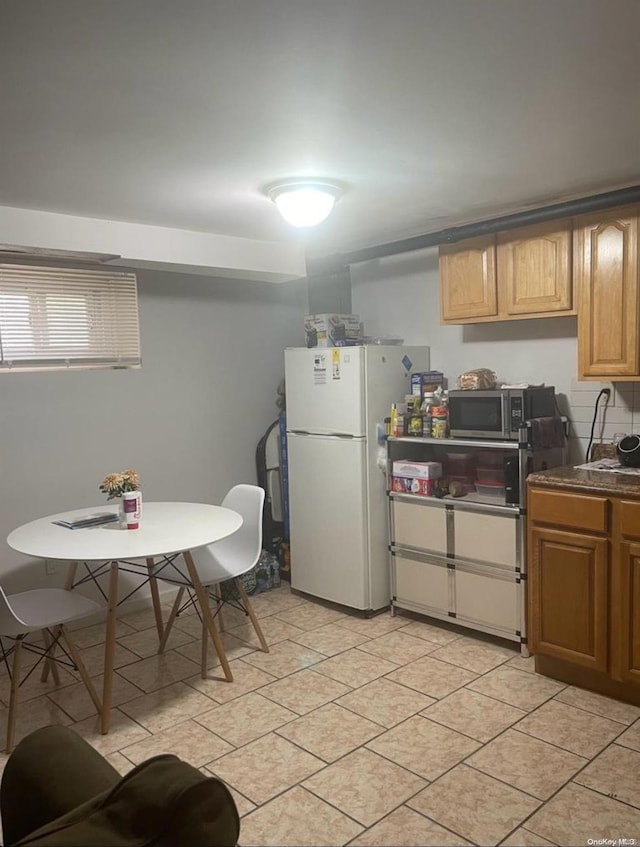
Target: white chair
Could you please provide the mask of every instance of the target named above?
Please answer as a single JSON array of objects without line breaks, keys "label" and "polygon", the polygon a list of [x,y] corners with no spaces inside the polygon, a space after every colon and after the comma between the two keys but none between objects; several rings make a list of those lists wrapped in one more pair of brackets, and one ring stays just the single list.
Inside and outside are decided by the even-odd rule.
[{"label": "white chair", "polygon": [[[250,619],[263,651],[269,653],[269,648],[240,578],[258,562],[262,548],[262,516],[265,494],[261,487],[247,484],[240,484],[230,488],[221,505],[239,513],[243,519],[242,527],[232,535],[218,542],[192,551],[192,556],[200,581],[216,604],[215,616],[222,622],[222,607],[226,603],[242,610]],[[173,564],[160,570],[156,577],[180,587],[163,633],[158,652],[163,652],[176,617],[190,605],[195,604],[195,595],[190,589],[191,583],[187,572]],[[202,677],[206,677],[207,663],[207,630],[203,620],[202,637]],[[238,596],[230,597],[228,588],[221,592],[221,584],[232,579]],[[182,604],[185,591],[189,591],[189,600]]]},{"label": "white chair", "polygon": [[[79,652],[64,625],[100,611],[102,607],[96,602],[76,592],[51,588],[35,589],[7,596],[0,586],[0,660],[5,663],[11,682],[9,709],[7,720],[6,753],[11,751],[15,726],[15,717],[19,687],[35,670],[42,660],[51,668],[55,684],[60,684],[56,663],[67,665],[77,669],[98,712],[102,711],[102,706],[80,657]],[[26,650],[40,657],[21,682],[20,675],[23,653]],[[26,635],[42,630],[45,645],[26,641]],[[55,651],[58,645],[66,658],[55,658]],[[5,647],[5,639],[11,642],[11,646]],[[8,660],[12,653],[13,659],[12,664]]]}]

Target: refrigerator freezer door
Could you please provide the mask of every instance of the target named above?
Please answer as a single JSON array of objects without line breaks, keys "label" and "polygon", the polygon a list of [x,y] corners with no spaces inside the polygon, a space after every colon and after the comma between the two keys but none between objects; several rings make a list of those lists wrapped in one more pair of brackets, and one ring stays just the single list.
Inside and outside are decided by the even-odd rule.
[{"label": "refrigerator freezer door", "polygon": [[365,498],[365,477],[366,445],[364,440],[288,433],[288,440],[291,546],[291,588],[363,611],[370,608],[370,595],[367,538],[367,514]]},{"label": "refrigerator freezer door", "polygon": [[346,348],[288,348],[285,352],[285,369],[287,412],[287,429],[291,431],[364,436],[366,429],[364,395],[364,347]]}]

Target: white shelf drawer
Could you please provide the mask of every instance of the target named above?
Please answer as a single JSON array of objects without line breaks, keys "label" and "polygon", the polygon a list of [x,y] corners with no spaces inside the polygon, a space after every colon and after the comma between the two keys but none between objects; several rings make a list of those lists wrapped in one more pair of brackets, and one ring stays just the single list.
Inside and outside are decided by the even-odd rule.
[{"label": "white shelf drawer", "polygon": [[419,560],[397,553],[393,554],[395,590],[397,603],[401,606],[405,603],[423,606],[425,610],[431,610],[446,613],[451,609],[450,573],[446,564]]},{"label": "white shelf drawer", "polygon": [[511,633],[522,631],[521,620],[521,584],[515,582],[515,578],[505,580],[487,570],[484,574],[480,569],[466,571],[463,566],[456,565],[455,576],[455,606],[456,616],[462,618]]},{"label": "white shelf drawer", "polygon": [[445,555],[447,551],[447,538],[446,509],[432,506],[427,503],[402,501],[394,499],[391,503],[393,526],[393,542],[400,546],[417,548]]},{"label": "white shelf drawer", "polygon": [[499,515],[456,510],[454,516],[455,558],[478,560],[516,568],[518,563],[517,519],[511,515]]}]

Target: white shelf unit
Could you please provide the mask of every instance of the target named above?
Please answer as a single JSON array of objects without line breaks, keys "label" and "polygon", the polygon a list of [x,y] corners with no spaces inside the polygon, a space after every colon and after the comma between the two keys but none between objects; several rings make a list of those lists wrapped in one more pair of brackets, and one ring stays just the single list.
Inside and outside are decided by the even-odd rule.
[{"label": "white shelf unit", "polygon": [[486,498],[475,492],[462,497],[428,497],[389,491],[389,510],[391,593],[391,610],[406,609],[518,642],[523,655],[528,655],[526,643],[525,590],[526,573],[524,496],[528,449],[516,441],[494,441],[403,437],[388,439],[387,454],[389,476],[393,460],[422,461],[444,461],[446,451],[467,452],[483,448],[505,451],[505,456],[517,457],[519,465],[519,505],[508,505],[493,498]]}]

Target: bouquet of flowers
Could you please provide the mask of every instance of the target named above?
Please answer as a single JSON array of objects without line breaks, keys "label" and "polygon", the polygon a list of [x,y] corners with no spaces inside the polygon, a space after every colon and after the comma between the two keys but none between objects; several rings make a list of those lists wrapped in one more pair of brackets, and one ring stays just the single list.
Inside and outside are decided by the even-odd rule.
[{"label": "bouquet of flowers", "polygon": [[124,492],[140,490],[140,481],[138,472],[133,469],[128,469],[121,472],[107,474],[99,487],[100,491],[108,495],[108,500],[121,497]]}]

